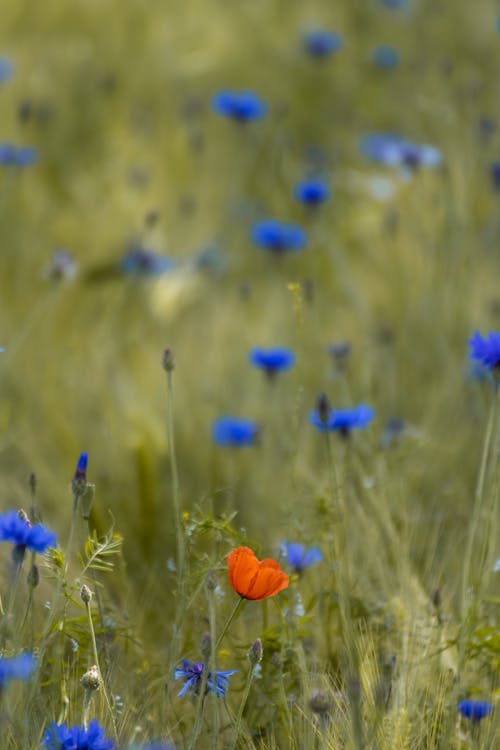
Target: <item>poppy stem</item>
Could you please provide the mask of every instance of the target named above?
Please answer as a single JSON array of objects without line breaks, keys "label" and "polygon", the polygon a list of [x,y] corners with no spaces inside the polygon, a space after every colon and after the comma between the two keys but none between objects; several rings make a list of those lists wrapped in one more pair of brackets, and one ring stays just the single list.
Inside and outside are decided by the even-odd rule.
[{"label": "poppy stem", "polygon": [[236,616],[242,604],[246,600],[241,596],[236,603],[234,607],[219,636],[215,646],[215,651],[217,651],[221,644],[223,639],[227,632],[233,620]]}]

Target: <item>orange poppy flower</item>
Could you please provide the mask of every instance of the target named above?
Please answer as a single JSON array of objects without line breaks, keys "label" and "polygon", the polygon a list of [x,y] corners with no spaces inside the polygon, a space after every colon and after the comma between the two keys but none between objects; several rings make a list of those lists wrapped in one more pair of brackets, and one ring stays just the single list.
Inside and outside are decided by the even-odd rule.
[{"label": "orange poppy flower", "polygon": [[278,563],[272,559],[266,559],[259,561],[252,550],[244,545],[233,550],[228,556],[228,574],[230,585],[241,597],[251,600],[261,600],[273,596],[289,586],[289,578],[281,569]]}]

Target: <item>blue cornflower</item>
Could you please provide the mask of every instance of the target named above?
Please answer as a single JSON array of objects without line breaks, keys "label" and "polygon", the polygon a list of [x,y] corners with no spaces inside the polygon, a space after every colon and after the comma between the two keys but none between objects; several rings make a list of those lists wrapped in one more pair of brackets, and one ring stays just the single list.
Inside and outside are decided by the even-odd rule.
[{"label": "blue cornflower", "polygon": [[383,44],[376,47],[373,51],[372,58],[375,65],[384,69],[390,69],[396,67],[399,63],[399,52],[392,45]]},{"label": "blue cornflower", "polygon": [[254,422],[250,420],[231,416],[223,416],[213,422],[212,427],[212,437],[214,442],[220,446],[229,447],[240,447],[253,445],[260,431],[260,427]]},{"label": "blue cornflower", "polygon": [[120,262],[120,269],[122,273],[139,276],[157,276],[171,271],[175,269],[176,265],[175,261],[168,257],[160,255],[151,250],[138,246],[132,246],[129,252],[124,255]]},{"label": "blue cornflower", "polygon": [[315,547],[306,548],[305,546],[299,543],[283,542],[282,547],[284,555],[286,555],[287,562],[294,570],[297,574],[301,574],[305,569],[320,562],[323,558],[322,554],[319,548]]},{"label": "blue cornflower", "polygon": [[36,660],[32,653],[25,652],[11,657],[0,657],[0,688],[2,688],[12,680],[19,680],[23,681],[28,680],[36,669]]},{"label": "blue cornflower", "polygon": [[430,145],[419,145],[396,134],[386,133],[371,133],[361,138],[359,145],[360,150],[363,155],[372,160],[390,166],[404,166],[412,168],[423,166],[436,167],[442,162],[442,156],[440,150]]},{"label": "blue cornflower", "polygon": [[12,144],[5,143],[0,145],[0,165],[7,166],[27,167],[32,165],[38,160],[38,153],[37,149],[30,147],[16,146]]},{"label": "blue cornflower", "polygon": [[27,520],[15,511],[11,510],[4,514],[0,514],[0,541],[12,542],[16,547],[27,548],[35,552],[44,553],[47,548],[56,546],[57,540],[57,535],[49,530],[41,524],[32,524]]},{"label": "blue cornflower", "polygon": [[249,362],[256,367],[264,370],[269,377],[274,377],[278,372],[290,369],[295,363],[295,355],[293,351],[287,348],[281,347],[275,347],[270,349],[256,348],[251,349],[249,356]]},{"label": "blue cornflower", "polygon": [[276,220],[268,219],[255,223],[251,230],[251,239],[254,244],[262,249],[278,254],[286,252],[296,252],[302,250],[307,243],[307,236],[304,230],[300,226],[286,223]]},{"label": "blue cornflower", "polygon": [[500,368],[500,332],[489,332],[486,338],[483,338],[477,330],[468,342],[470,347],[469,358],[480,362],[485,366],[491,371],[495,368]]},{"label": "blue cornflower", "polygon": [[93,719],[90,723],[87,729],[77,726],[67,727],[65,723],[58,725],[54,722],[49,725],[45,731],[43,739],[43,746],[44,750],[112,750],[115,746],[114,741],[104,736],[104,729],[100,727],[97,720]]},{"label": "blue cornflower", "polygon": [[307,53],[314,58],[323,59],[331,55],[340,50],[343,45],[342,37],[337,32],[321,29],[312,29],[304,34],[303,39],[304,48]]},{"label": "blue cornflower", "polygon": [[[183,686],[179,692],[177,697],[182,697],[189,692],[198,693],[202,682],[204,665],[200,662],[195,662],[191,663],[187,660],[182,661],[182,668],[176,668],[174,672],[174,679],[184,679],[185,681]],[[210,671],[208,674],[206,688],[208,692],[214,693],[219,697],[224,697],[229,683],[229,677],[238,670],[227,670],[225,671],[215,671],[215,681]]]},{"label": "blue cornflower", "polygon": [[466,699],[459,702],[457,706],[458,711],[466,718],[471,719],[475,724],[487,716],[492,712],[493,708],[492,704],[485,700],[481,701],[469,699]]},{"label": "blue cornflower", "polygon": [[312,425],[322,432],[339,431],[341,434],[348,435],[352,429],[361,429],[367,427],[374,417],[374,410],[370,407],[362,404],[353,408],[345,409],[328,409],[325,414],[321,414],[318,408],[311,412],[309,420]]},{"label": "blue cornflower", "polygon": [[325,202],[330,198],[331,192],[328,186],[324,181],[317,179],[310,179],[298,183],[295,188],[294,193],[296,199],[301,202],[311,207],[315,207]]},{"label": "blue cornflower", "polygon": [[14,68],[13,64],[10,59],[4,57],[0,57],[0,83],[2,83],[10,78],[14,72]]},{"label": "blue cornflower", "polygon": [[215,95],[212,100],[212,109],[218,114],[242,123],[260,119],[267,113],[267,104],[259,97],[251,91],[241,91],[241,92],[226,90],[222,90]]}]

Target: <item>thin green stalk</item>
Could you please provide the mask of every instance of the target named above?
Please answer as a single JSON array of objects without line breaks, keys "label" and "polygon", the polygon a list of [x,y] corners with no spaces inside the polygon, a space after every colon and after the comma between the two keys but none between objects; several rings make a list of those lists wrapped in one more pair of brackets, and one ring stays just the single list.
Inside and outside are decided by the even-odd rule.
[{"label": "thin green stalk", "polygon": [[207,665],[205,662],[203,665],[202,679],[198,696],[195,720],[190,742],[187,750],[193,750],[202,727],[203,713],[207,687],[208,677],[208,672]]},{"label": "thin green stalk", "polygon": [[254,674],[255,665],[251,665],[248,672],[242,697],[235,721],[235,739],[233,745],[233,750],[236,750],[241,730],[241,725],[243,714],[249,695]]},{"label": "thin green stalk", "polygon": [[[215,598],[214,593],[215,589],[213,585],[207,586],[209,615],[210,637],[210,645],[209,670],[213,679],[215,679],[216,669],[216,649],[214,645],[216,642],[216,617]],[[214,693],[212,697],[212,748],[215,750],[218,745],[220,726],[219,708],[217,695]]]},{"label": "thin green stalk", "polygon": [[102,692],[111,720],[115,738],[118,743],[118,734],[115,716],[110,702],[100,667],[96,641],[90,605],[90,598],[85,598],[84,603],[86,608],[93,651],[94,659],[99,675]]},{"label": "thin green stalk", "polygon": [[219,636],[215,646],[215,651],[218,650],[231,624],[238,612],[244,601],[247,601],[241,596],[237,601],[234,607]]}]

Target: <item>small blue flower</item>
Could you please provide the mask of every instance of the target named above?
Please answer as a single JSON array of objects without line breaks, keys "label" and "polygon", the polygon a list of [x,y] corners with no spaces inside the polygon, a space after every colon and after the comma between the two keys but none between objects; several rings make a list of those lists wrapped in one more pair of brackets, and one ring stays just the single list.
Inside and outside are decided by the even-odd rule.
[{"label": "small blue flower", "polygon": [[24,681],[28,680],[36,669],[36,660],[32,653],[25,652],[11,657],[0,657],[0,688],[3,687],[12,680],[17,680]]},{"label": "small blue flower", "polygon": [[367,427],[374,417],[374,410],[370,407],[362,404],[353,408],[347,409],[329,409],[324,419],[317,408],[310,413],[309,422],[321,432],[337,431],[345,435],[349,434],[352,429],[361,429]]},{"label": "small blue flower", "polygon": [[278,254],[286,252],[296,252],[301,250],[307,245],[307,236],[304,230],[300,226],[286,223],[276,220],[269,219],[258,222],[253,225],[251,232],[251,239],[254,244],[262,249]]},{"label": "small blue flower", "polygon": [[218,445],[225,447],[240,447],[253,445],[260,431],[260,427],[254,422],[250,420],[229,416],[224,416],[214,421],[212,425],[212,437],[214,442]]},{"label": "small blue flower", "polygon": [[143,276],[155,276],[170,272],[176,268],[176,262],[168,257],[160,255],[152,251],[142,247],[133,245],[130,250],[120,261],[120,268],[121,272],[128,275]]},{"label": "small blue flower", "polygon": [[487,701],[482,701],[467,699],[459,702],[457,706],[458,711],[466,718],[470,719],[475,723],[488,716],[492,712],[493,708],[492,704]]},{"label": "small blue flower", "polygon": [[282,547],[284,555],[286,555],[287,562],[294,570],[297,574],[301,574],[305,569],[319,563],[323,558],[322,554],[319,548],[315,547],[306,548],[303,544],[288,542],[283,542]]},{"label": "small blue flower", "polygon": [[337,32],[321,29],[312,29],[304,34],[303,41],[305,51],[312,57],[320,59],[324,59],[337,52],[342,48],[343,44],[342,38]]},{"label": "small blue flower", "polygon": [[254,93],[250,91],[243,91],[239,92],[227,90],[222,90],[215,95],[212,100],[212,109],[218,114],[229,118],[241,123],[257,120],[263,118],[267,112],[267,104],[259,97]]},{"label": "small blue flower", "polygon": [[38,153],[37,149],[30,147],[16,146],[12,144],[5,143],[0,145],[0,165],[7,166],[27,167],[33,165],[38,159]]},{"label": "small blue flower", "polygon": [[477,330],[468,342],[470,347],[469,359],[478,361],[491,370],[500,367],[500,332],[489,332],[486,338],[483,338]]},{"label": "small blue flower", "polygon": [[372,59],[375,65],[383,69],[390,69],[396,67],[399,63],[399,52],[393,47],[387,44],[383,44],[376,47],[373,51]]},{"label": "small blue flower", "polygon": [[4,57],[0,57],[0,83],[7,81],[12,75],[14,71],[14,66],[10,59]]},{"label": "small blue flower", "polygon": [[[195,662],[191,663],[187,660],[182,661],[182,668],[176,668],[174,672],[174,679],[181,679],[185,680],[184,684],[177,696],[182,698],[186,693],[191,692],[197,694],[202,683],[204,665],[200,662]],[[215,671],[215,681],[209,671],[206,685],[207,692],[215,693],[219,697],[224,697],[229,683],[229,677],[238,670],[227,670],[225,671]]]},{"label": "small blue flower", "polygon": [[49,725],[45,731],[43,739],[43,746],[44,750],[112,750],[115,746],[114,741],[104,736],[104,729],[100,727],[97,720],[93,719],[89,724],[88,729],[76,726],[71,727],[67,727],[65,723],[58,725],[54,722]]},{"label": "small blue flower", "polygon": [[75,474],[85,474],[87,470],[88,464],[88,452],[82,452],[79,457],[77,462]]},{"label": "small blue flower", "polygon": [[442,160],[441,152],[435,147],[428,145],[419,145],[396,134],[386,133],[371,133],[361,138],[359,145],[360,150],[363,155],[372,160],[388,166],[416,168],[422,166],[434,167],[439,165]]},{"label": "small blue flower", "polygon": [[273,377],[279,372],[289,370],[295,363],[295,355],[293,351],[287,348],[281,347],[275,347],[270,349],[254,348],[249,352],[249,361],[256,367],[264,370],[268,376]]},{"label": "small blue flower", "polygon": [[496,161],[491,164],[489,169],[491,184],[493,189],[497,191],[500,190],[500,161]]},{"label": "small blue flower", "polygon": [[310,179],[298,183],[295,188],[294,193],[296,199],[301,202],[309,206],[315,207],[325,202],[330,198],[331,192],[327,184],[321,180],[317,179]]},{"label": "small blue flower", "polygon": [[49,530],[41,524],[32,525],[15,511],[11,510],[4,514],[0,514],[0,542],[5,541],[10,542],[18,547],[26,548],[39,553],[45,552],[47,548],[56,546],[57,540],[57,535]]}]

